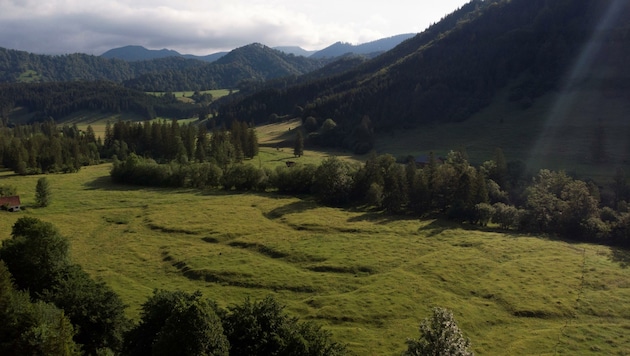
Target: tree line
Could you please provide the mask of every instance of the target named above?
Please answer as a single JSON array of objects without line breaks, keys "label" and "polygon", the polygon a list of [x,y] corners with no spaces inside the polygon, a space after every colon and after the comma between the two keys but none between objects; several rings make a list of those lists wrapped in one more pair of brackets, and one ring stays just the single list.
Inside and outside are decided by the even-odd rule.
[{"label": "tree line", "polygon": [[79,130],[76,124],[59,126],[52,119],[27,125],[20,125],[13,127],[0,126],[0,164],[22,175],[63,172],[76,172],[83,166],[101,163],[101,158],[116,158],[124,161],[131,154],[151,159],[161,163],[173,161],[184,162],[212,163],[220,167],[225,167],[231,163],[254,157],[258,154],[258,141],[255,129],[244,122],[232,121],[229,131],[225,126],[219,128],[214,126],[209,133],[206,123],[187,123],[180,125],[177,120],[147,121],[141,122],[119,121],[113,124],[107,123],[103,140],[95,135],[94,131],[89,124],[85,131]]},{"label": "tree line", "polygon": [[526,175],[526,166],[519,162],[507,162],[499,148],[494,158],[477,167],[470,164],[463,151],[452,151],[442,160],[431,155],[426,162],[419,163],[410,158],[406,163],[399,162],[391,155],[371,155],[363,165],[351,164],[334,157],[326,158],[320,165],[298,164],[291,167],[280,166],[275,169],[257,168],[252,164],[234,162],[223,167],[211,163],[177,162],[162,164],[133,155],[122,161],[115,161],[111,174],[113,181],[124,183],[250,191],[276,191],[283,194],[312,195],[323,204],[334,206],[356,206],[381,210],[386,213],[421,217],[439,216],[462,223],[485,226],[491,222],[506,230],[554,234],[568,239],[624,246],[630,246],[630,179],[622,170],[618,171],[614,184],[601,192],[595,183],[574,178],[561,171],[540,170],[535,176]]},{"label": "tree line", "polygon": [[0,161],[4,167],[11,169],[20,175],[63,172],[77,172],[82,166],[100,163],[101,157],[102,143],[96,137],[92,128],[88,127],[85,132],[78,129],[76,125],[58,127],[51,119],[29,125],[17,126],[12,128],[0,126]]},{"label": "tree line", "polygon": [[235,120],[230,123],[229,129],[225,126],[218,127],[214,125],[208,132],[207,122],[179,124],[177,120],[169,121],[148,121],[142,122],[118,121],[112,125],[108,123],[106,127],[103,148],[103,152],[106,157],[116,157],[121,160],[125,160],[132,153],[145,158],[149,158],[161,163],[173,161],[182,162],[211,162],[222,167],[234,162],[241,162],[246,158],[252,158],[258,154],[258,140],[255,129],[246,123]]}]

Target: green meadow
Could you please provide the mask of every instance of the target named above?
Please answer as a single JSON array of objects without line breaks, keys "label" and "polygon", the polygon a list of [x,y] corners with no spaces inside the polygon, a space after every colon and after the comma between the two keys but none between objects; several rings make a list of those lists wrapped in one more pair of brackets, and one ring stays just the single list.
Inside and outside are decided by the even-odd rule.
[{"label": "green meadow", "polygon": [[389,216],[380,212],[322,207],[307,197],[288,197],[272,193],[252,194],[212,191],[153,189],[111,184],[108,164],[82,168],[77,174],[47,175],[52,189],[52,204],[46,208],[34,208],[36,176],[18,176],[6,171],[0,173],[0,185],[16,185],[26,210],[16,213],[0,212],[0,239],[9,238],[11,227],[20,216],[32,216],[54,224],[71,242],[71,258],[93,276],[109,283],[128,305],[128,316],[137,319],[140,306],[155,288],[200,291],[223,306],[241,303],[247,296],[257,299],[272,295],[285,304],[290,314],[320,323],[357,355],[399,355],[405,348],[406,337],[418,337],[418,325],[436,305],[452,310],[461,329],[471,340],[473,350],[480,355],[630,354],[630,257],[630,253],[603,246],[571,243],[548,238],[477,229],[442,221]]}]

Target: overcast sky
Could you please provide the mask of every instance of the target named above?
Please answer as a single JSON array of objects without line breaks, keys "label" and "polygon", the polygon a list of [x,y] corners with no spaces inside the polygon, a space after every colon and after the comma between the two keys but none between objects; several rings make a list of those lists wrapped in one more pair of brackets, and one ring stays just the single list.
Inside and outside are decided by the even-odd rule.
[{"label": "overcast sky", "polygon": [[109,49],[126,45],[141,45],[150,49],[170,48],[185,54],[203,55],[231,49],[257,42],[270,46],[298,46],[310,50],[322,49],[338,41],[358,44],[399,34],[420,32],[469,1],[467,0],[369,0],[365,1],[347,0],[172,0],[0,0],[0,47],[49,54],[59,54],[79,52],[98,55]]}]

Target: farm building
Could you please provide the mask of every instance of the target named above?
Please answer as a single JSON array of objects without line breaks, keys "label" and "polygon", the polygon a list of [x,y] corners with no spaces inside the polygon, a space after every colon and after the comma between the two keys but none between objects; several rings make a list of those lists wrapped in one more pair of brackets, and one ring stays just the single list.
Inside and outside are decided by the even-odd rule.
[{"label": "farm building", "polygon": [[6,197],[0,197],[0,208],[13,212],[18,211],[20,210],[21,204],[19,196],[10,196]]}]

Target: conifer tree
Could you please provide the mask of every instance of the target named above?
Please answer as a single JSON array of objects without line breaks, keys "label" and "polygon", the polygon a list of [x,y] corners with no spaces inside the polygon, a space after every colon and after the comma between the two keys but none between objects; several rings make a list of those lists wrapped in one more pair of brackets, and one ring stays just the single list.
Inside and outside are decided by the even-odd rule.
[{"label": "conifer tree", "polygon": [[46,207],[50,204],[51,198],[51,189],[48,181],[46,177],[41,177],[43,178],[38,179],[36,187],[36,202],[38,206],[42,207]]},{"label": "conifer tree", "polygon": [[300,130],[297,130],[296,138],[294,144],[294,156],[299,157],[303,155],[304,145],[304,141],[303,136]]}]

